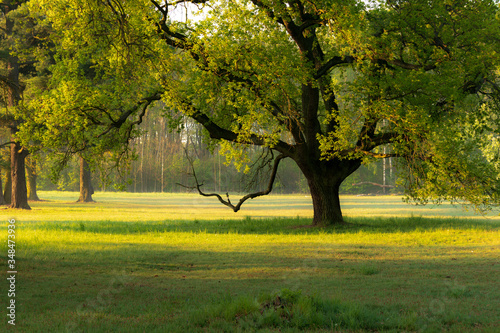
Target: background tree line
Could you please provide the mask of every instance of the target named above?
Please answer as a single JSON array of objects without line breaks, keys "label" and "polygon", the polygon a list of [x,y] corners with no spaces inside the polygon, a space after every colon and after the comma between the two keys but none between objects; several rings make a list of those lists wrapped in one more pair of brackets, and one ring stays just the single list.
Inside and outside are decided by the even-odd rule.
[{"label": "background tree line", "polygon": [[[204,184],[203,188],[208,191],[221,192],[242,192],[260,190],[266,186],[267,179],[266,170],[258,171],[258,161],[264,151],[258,147],[249,147],[249,168],[246,173],[243,169],[238,171],[235,166],[226,162],[226,158],[220,154],[218,146],[210,147],[205,138],[202,127],[185,116],[177,130],[171,130],[166,119],[160,115],[164,110],[164,105],[159,105],[149,110],[141,126],[141,134],[131,142],[136,157],[123,173],[112,168],[112,162],[104,160],[92,170],[92,182],[95,189],[99,191],[158,192],[185,192],[190,190],[183,186],[193,186],[192,168],[194,167],[199,178]],[[45,153],[39,153],[28,159],[26,171],[29,200],[38,200],[37,190],[80,191],[80,159],[76,157],[70,160],[65,168],[56,173],[58,161]],[[396,187],[397,177],[392,158],[364,166],[351,176],[342,186],[341,192],[345,194],[387,194],[402,193],[402,189]],[[297,166],[285,160],[280,166],[275,186],[274,193],[308,193],[307,183]],[[4,196],[9,202],[10,164],[8,150],[3,148],[0,161]],[[0,140],[8,140],[7,132],[3,130]]]}]

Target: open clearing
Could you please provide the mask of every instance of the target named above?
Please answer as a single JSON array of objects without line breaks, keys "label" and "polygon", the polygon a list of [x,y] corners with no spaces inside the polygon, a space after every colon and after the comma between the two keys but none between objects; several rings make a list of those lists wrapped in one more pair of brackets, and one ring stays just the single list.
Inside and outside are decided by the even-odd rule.
[{"label": "open clearing", "polygon": [[[7,219],[16,218],[16,261],[18,273],[16,284],[16,330],[20,332],[148,332],[317,331],[362,332],[366,331],[419,332],[496,332],[500,330],[500,287],[500,220],[497,213],[482,217],[452,206],[420,207],[404,205],[399,197],[343,197],[344,214],[352,225],[323,229],[297,227],[309,224],[312,213],[310,198],[300,195],[272,196],[251,201],[236,215],[215,200],[187,194],[149,194],[99,193],[94,196],[98,203],[76,204],[77,193],[41,192],[39,196],[47,201],[32,204],[32,211],[1,210],[2,257],[0,263],[6,272]],[[4,310],[7,303],[6,289],[2,288],[0,299]],[[0,331],[9,325],[4,316]],[[312,314],[322,312],[321,318]]]}]

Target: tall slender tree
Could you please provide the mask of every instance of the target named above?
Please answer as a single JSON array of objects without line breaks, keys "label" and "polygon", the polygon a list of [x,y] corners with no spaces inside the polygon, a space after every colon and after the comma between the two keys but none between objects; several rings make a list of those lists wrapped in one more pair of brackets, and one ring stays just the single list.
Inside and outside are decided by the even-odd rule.
[{"label": "tall slender tree", "polygon": [[77,202],[93,202],[92,196],[94,193],[94,189],[92,185],[91,176],[91,171],[89,166],[84,157],[80,155],[80,196]]},{"label": "tall slender tree", "polygon": [[3,192],[2,180],[1,167],[0,170],[0,205],[5,205],[6,203]]},{"label": "tall slender tree", "polygon": [[16,138],[21,120],[16,115],[16,108],[22,107],[20,104],[25,84],[20,81],[20,72],[21,62],[15,51],[10,49],[15,46],[16,34],[16,17],[13,15],[23,1],[7,0],[0,3],[1,17],[3,28],[0,30],[2,43],[2,47],[0,60],[4,63],[5,68],[4,75],[0,76],[1,81],[5,91],[4,104],[5,108],[0,116],[1,124],[10,129],[12,141],[11,146],[11,180],[12,184],[11,197],[11,208],[31,209],[28,203],[27,193],[25,167],[25,159],[29,152]]},{"label": "tall slender tree", "polygon": [[40,201],[40,198],[38,197],[37,188],[37,167],[36,160],[32,158],[28,157],[26,160],[26,168],[27,182],[27,186],[28,200],[31,201]]}]

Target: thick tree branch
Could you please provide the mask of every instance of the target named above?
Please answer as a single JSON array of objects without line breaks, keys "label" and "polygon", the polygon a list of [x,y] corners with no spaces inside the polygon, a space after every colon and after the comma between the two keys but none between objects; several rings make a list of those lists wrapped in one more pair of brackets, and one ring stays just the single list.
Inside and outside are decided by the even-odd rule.
[{"label": "thick tree branch", "polygon": [[329,70],[338,65],[342,64],[346,64],[353,63],[354,61],[354,57],[350,56],[340,57],[341,56],[336,56],[332,58],[320,68],[319,68],[314,76],[314,79],[318,79],[325,75]]},{"label": "thick tree branch", "polygon": [[[256,6],[266,11],[267,15],[271,18],[275,20],[284,27],[299,49],[302,54],[304,55],[316,65],[319,59],[314,59],[315,55],[313,53],[313,41],[317,41],[317,39],[313,31],[308,38],[304,36],[303,32],[308,28],[318,24],[319,17],[308,13],[298,13],[304,21],[300,26],[295,22],[290,15],[284,12],[279,14],[283,16],[278,16],[270,7],[260,0],[252,0],[252,3]],[[318,44],[316,48],[320,48]]]},{"label": "thick tree branch", "polygon": [[[184,100],[183,102],[186,114],[204,127],[208,132],[211,138],[219,140],[222,139],[232,142],[239,143],[250,143],[259,146],[265,146],[266,144],[264,139],[253,133],[249,135],[250,142],[241,142],[238,137],[238,134],[233,131],[229,130],[218,125],[207,115],[199,110],[190,102]],[[290,145],[283,141],[279,140],[273,148],[286,156],[290,156],[295,151],[294,146]]]},{"label": "thick tree branch", "polygon": [[283,18],[276,16],[276,15],[272,9],[262,1],[260,0],[252,0],[252,3],[256,6],[266,11],[267,16],[271,18],[272,19],[274,19],[279,23],[283,25],[284,25],[284,21]]},{"label": "thick tree branch", "polygon": [[377,134],[372,137],[369,143],[370,150],[381,145],[387,144],[391,143],[400,136],[400,134],[395,132],[385,132],[383,133]]},{"label": "thick tree branch", "polygon": [[[168,13],[168,4],[161,5],[156,1],[150,0],[162,15],[162,19],[156,24],[160,32],[162,32],[163,38],[171,46],[190,52],[191,57],[199,63],[199,68],[205,71],[211,72],[229,82],[241,83],[248,89],[271,107],[269,111],[273,114],[274,118],[289,130],[297,143],[303,141],[300,131],[300,124],[286,115],[277,102],[267,99],[255,85],[255,82],[249,78],[241,76],[236,73],[223,68],[214,68],[208,65],[208,61],[204,55],[204,50],[203,45],[199,45],[199,49],[196,53],[192,51],[192,45],[187,41],[187,37],[179,33],[173,33],[168,26],[166,22]],[[235,136],[228,132],[221,136],[222,131],[219,127],[214,129],[212,125],[213,131],[209,133],[214,133],[215,137],[222,136],[227,140],[231,141],[235,141]],[[205,119],[203,114],[195,113],[193,118],[198,117],[205,125],[210,123]],[[271,10],[260,1],[256,1],[262,6]],[[257,76],[257,73],[250,73],[250,76]],[[198,1],[197,3],[204,3],[208,1]]]},{"label": "thick tree branch", "polygon": [[17,143],[13,141],[8,141],[10,142],[7,142],[0,144],[0,148],[2,148],[6,146],[10,146],[12,144]]},{"label": "thick tree branch", "polygon": [[[263,101],[262,106],[266,107],[265,103],[267,102],[271,108],[269,110],[273,115],[275,120],[288,129],[294,138],[295,142],[300,143],[304,141],[303,136],[300,129],[301,125],[299,120],[292,117],[286,114],[276,101],[271,100],[264,96],[259,88],[255,84],[251,79],[241,77],[235,74],[223,69],[218,70],[214,71],[213,69],[203,68],[203,70],[209,70],[218,76],[224,77],[230,82],[236,82],[244,84],[244,86],[258,97]],[[251,73],[251,75],[257,76],[257,73]]]},{"label": "thick tree branch", "polygon": [[136,105],[132,107],[128,110],[124,111],[116,121],[111,118],[111,122],[108,126],[107,129],[97,136],[98,138],[103,136],[110,132],[114,128],[120,128],[128,119],[132,114],[136,112],[142,107],[141,113],[139,115],[139,119],[130,123],[130,127],[128,133],[130,134],[133,126],[141,123],[147,109],[152,102],[160,100],[163,92],[158,91],[147,97],[139,101]]},{"label": "thick tree branch", "polygon": [[161,38],[167,42],[167,44],[173,47],[185,50],[187,51],[191,49],[187,42],[187,37],[181,33],[172,31],[167,24],[168,12],[168,4],[160,5],[156,0],[150,0],[151,2],[162,15],[162,17],[159,22],[155,23],[158,32]]}]

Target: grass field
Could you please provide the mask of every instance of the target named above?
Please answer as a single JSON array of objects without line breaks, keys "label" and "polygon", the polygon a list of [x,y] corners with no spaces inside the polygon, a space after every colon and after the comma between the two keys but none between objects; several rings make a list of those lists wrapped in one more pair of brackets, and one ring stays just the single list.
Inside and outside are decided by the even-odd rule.
[{"label": "grass field", "polygon": [[[96,203],[76,205],[77,193],[41,192],[39,196],[48,201],[32,203],[32,211],[0,210],[2,249],[0,267],[7,272],[7,220],[16,219],[16,331],[23,332],[294,332],[304,331],[319,332],[500,332],[500,219],[496,211],[485,218],[449,205],[434,207],[407,206],[399,197],[343,197],[342,202],[349,226],[321,229],[299,227],[310,224],[312,213],[310,198],[303,196],[272,196],[251,201],[236,215],[215,201],[193,195],[102,193],[95,194]],[[0,301],[4,312],[0,331],[14,328],[7,323],[8,281],[3,280]]]}]

